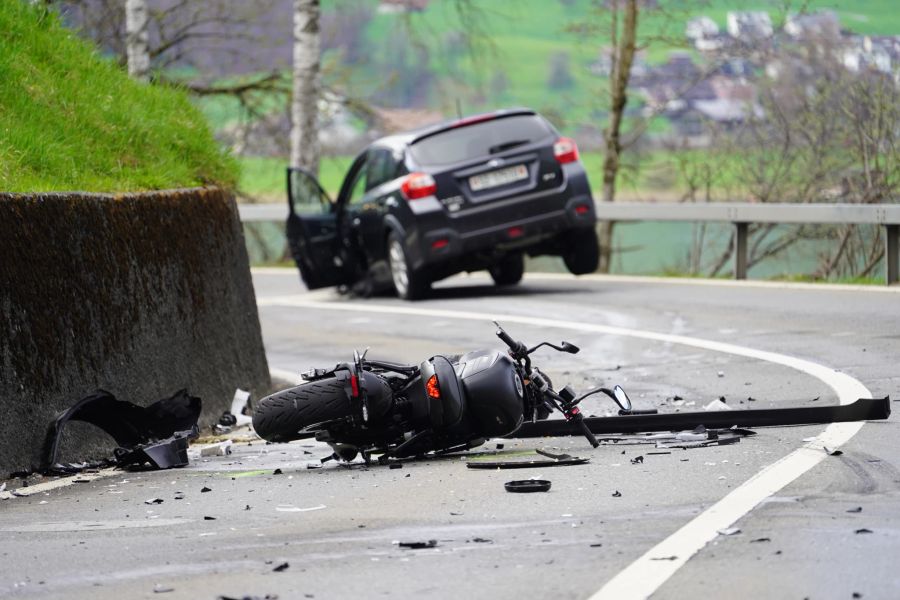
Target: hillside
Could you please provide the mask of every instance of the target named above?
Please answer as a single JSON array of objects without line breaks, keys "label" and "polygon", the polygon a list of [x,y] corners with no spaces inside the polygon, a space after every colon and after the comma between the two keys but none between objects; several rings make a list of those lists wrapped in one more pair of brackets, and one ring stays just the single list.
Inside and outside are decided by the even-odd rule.
[{"label": "hillside", "polygon": [[71,190],[115,192],[216,184],[232,187],[238,178],[236,162],[221,151],[212,136],[205,118],[180,91],[142,84],[131,80],[126,73],[60,24],[56,15],[21,0],[0,1],[0,78],[4,88],[0,98],[0,192],[66,191]]}]

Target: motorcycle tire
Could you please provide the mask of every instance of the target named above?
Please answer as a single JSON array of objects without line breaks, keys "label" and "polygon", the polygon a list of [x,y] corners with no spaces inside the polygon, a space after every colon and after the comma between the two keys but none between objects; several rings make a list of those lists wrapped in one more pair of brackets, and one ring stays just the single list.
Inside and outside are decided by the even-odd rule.
[{"label": "motorcycle tire", "polygon": [[271,442],[286,442],[310,437],[316,430],[315,426],[350,416],[352,410],[350,401],[345,390],[345,383],[335,378],[329,378],[305,383],[273,394],[260,401],[253,416],[253,427],[257,434],[264,439]]}]

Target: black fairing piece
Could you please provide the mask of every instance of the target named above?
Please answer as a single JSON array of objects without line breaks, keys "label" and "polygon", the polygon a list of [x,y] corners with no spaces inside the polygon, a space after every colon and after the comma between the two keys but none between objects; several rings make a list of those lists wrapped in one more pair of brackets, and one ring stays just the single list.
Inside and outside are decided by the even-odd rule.
[{"label": "black fairing piece", "polygon": [[457,372],[462,382],[467,401],[467,408],[476,427],[485,437],[492,437],[508,435],[520,427],[524,419],[522,385],[512,359],[504,352],[481,350],[465,354],[458,361]]},{"label": "black fairing piece", "polygon": [[[59,438],[67,421],[82,421],[97,426],[112,437],[124,452],[117,451],[117,457],[127,455],[136,458],[141,455],[130,452],[146,445],[150,454],[161,457],[162,462],[151,461],[160,469],[187,464],[185,452],[183,463],[179,458],[174,465],[166,461],[164,456],[180,456],[178,450],[183,443],[178,438],[185,438],[183,444],[186,451],[186,438],[194,437],[201,408],[201,400],[183,389],[144,408],[127,401],[118,400],[109,392],[99,390],[83,398],[67,410],[60,413],[50,425],[44,447],[44,470],[52,467],[56,462]],[[174,444],[170,450],[156,449],[149,447],[169,444]]]},{"label": "black fairing piece", "polygon": [[[466,402],[462,387],[452,364],[446,357],[438,355],[422,363],[420,367],[422,381],[427,382],[432,375],[436,375],[440,392],[440,398],[432,398],[425,393],[425,405],[428,411],[428,425],[434,429],[449,430],[460,423],[466,410]],[[418,417],[426,417],[421,412]]]}]

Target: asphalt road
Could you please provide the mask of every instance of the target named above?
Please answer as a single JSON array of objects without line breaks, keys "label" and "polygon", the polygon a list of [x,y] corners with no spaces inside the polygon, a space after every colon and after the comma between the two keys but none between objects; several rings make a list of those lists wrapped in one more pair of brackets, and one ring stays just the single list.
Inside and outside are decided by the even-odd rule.
[{"label": "asphalt road", "polygon": [[[405,463],[401,469],[326,466],[307,470],[327,450],[304,441],[286,445],[238,444],[233,455],[203,459],[180,471],[119,474],[0,503],[0,598],[205,598],[277,595],[281,598],[569,598],[632,597],[653,591],[653,597],[900,598],[900,455],[896,419],[830,431],[823,426],[768,428],[734,445],[655,454],[652,445],[604,445],[594,450],[581,438],[563,438],[490,442],[482,450],[500,456],[549,447],[592,458],[588,465],[517,471],[470,471],[459,457]],[[900,293],[892,291],[614,279],[529,278],[517,288],[498,291],[479,275],[443,282],[428,301],[409,304],[391,298],[345,299],[329,291],[305,293],[294,273],[256,272],[254,278],[270,367],[294,372],[349,359],[354,348],[370,347],[370,355],[413,362],[435,354],[499,346],[488,318],[497,317],[514,336],[529,342],[567,340],[583,348],[579,355],[541,354],[535,359],[558,385],[623,384],[638,407],[696,411],[722,395],[733,409],[831,404],[841,401],[835,382],[844,382],[844,396],[860,384],[877,396],[900,397]],[[504,481],[532,477],[552,480],[548,494],[506,494]],[[733,535],[716,535],[694,555],[692,545],[724,521],[741,531]],[[847,438],[840,456],[827,456],[815,440]],[[795,358],[830,367],[825,374],[799,370]],[[394,543],[437,540],[434,548],[411,550]],[[771,488],[771,476],[797,467],[782,485]],[[612,406],[596,401],[586,411],[601,414]]]}]

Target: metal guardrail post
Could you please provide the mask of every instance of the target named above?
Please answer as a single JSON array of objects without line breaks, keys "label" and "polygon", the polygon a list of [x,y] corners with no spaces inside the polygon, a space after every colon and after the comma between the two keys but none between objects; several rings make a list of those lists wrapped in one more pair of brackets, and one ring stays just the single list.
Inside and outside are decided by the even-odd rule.
[{"label": "metal guardrail post", "polygon": [[900,224],[885,224],[885,277],[887,285],[897,284],[900,279]]},{"label": "metal guardrail post", "polygon": [[745,222],[734,222],[734,247],[733,251],[734,279],[742,280],[747,278],[747,252],[748,232],[749,224]]}]

